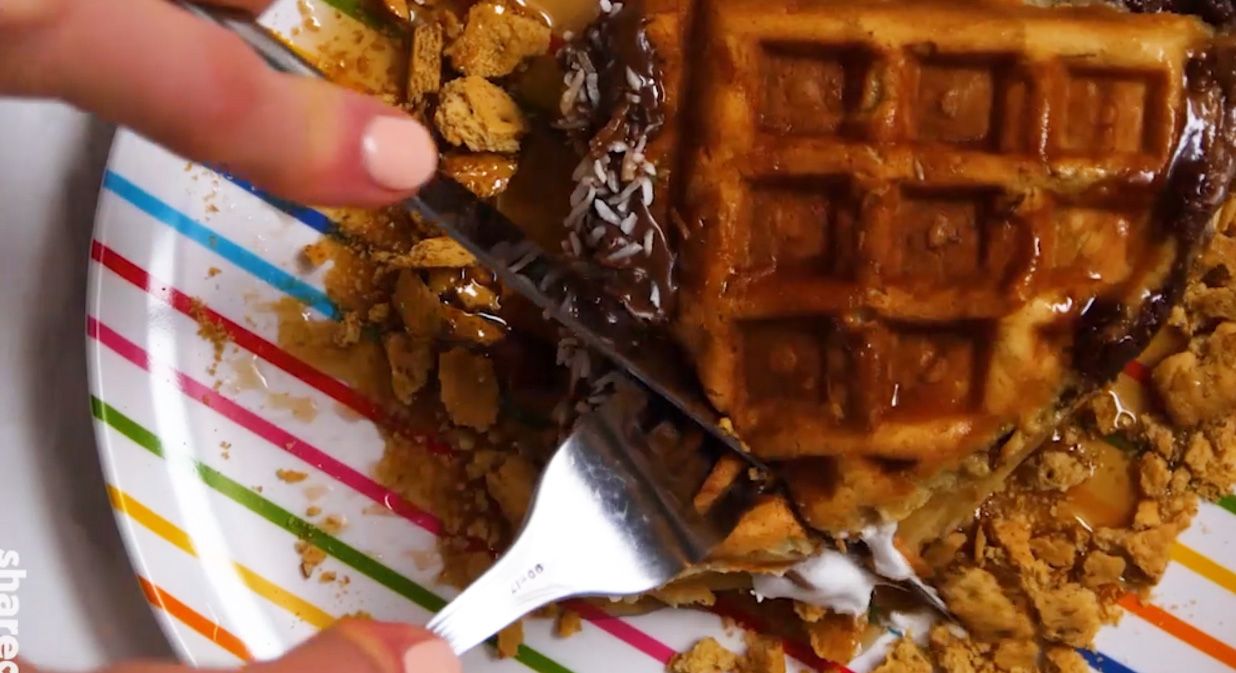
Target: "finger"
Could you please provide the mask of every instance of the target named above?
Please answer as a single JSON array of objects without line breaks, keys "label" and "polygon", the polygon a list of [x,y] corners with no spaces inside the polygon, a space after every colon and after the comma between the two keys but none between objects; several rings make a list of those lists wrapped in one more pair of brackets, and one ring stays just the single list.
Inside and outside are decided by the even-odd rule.
[{"label": "finger", "polygon": [[447,644],[425,629],[404,624],[387,623],[358,619],[345,619],[277,660],[249,667],[252,673],[339,673],[344,670],[353,673],[461,673],[460,662]]},{"label": "finger", "polygon": [[[323,205],[379,205],[400,199],[429,178],[436,165],[436,149],[427,131],[401,111],[375,99],[321,82],[274,73],[236,37],[216,26],[195,19],[161,0],[129,0],[124,11],[117,11],[111,0],[77,0],[67,4],[53,27],[24,34],[0,48],[0,86],[4,80],[2,71],[20,61],[28,87],[39,93],[55,95],[132,128],[192,159],[221,166],[288,199]],[[15,47],[24,58],[8,59],[5,52]]]}]

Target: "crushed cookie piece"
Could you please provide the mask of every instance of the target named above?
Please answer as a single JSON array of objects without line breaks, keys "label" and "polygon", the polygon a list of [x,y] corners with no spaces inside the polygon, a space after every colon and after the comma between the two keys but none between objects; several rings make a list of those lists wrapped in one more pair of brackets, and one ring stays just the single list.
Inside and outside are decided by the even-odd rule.
[{"label": "crushed cookie piece", "polygon": [[1186,428],[1193,427],[1204,421],[1224,417],[1236,409],[1236,322],[1224,322],[1196,348],[1167,357],[1153,369],[1152,379],[1159,396],[1173,421]]},{"label": "crushed cookie piece", "polygon": [[1085,586],[1095,589],[1105,585],[1118,583],[1121,579],[1127,564],[1122,557],[1109,554],[1099,551],[1091,551],[1083,562],[1083,570],[1082,581]]},{"label": "crushed cookie piece", "polygon": [[333,337],[334,344],[342,349],[359,343],[363,332],[363,321],[362,317],[359,313],[350,311],[344,314]]},{"label": "crushed cookie piece", "polygon": [[496,420],[499,408],[499,392],[492,362],[486,357],[472,353],[462,348],[455,348],[439,355],[439,377],[442,402],[454,422],[458,425],[486,431]]},{"label": "crushed cookie piece", "polygon": [[862,616],[853,616],[827,611],[821,618],[804,624],[812,650],[817,656],[830,661],[850,661],[858,651],[863,633],[867,626],[867,619]]},{"label": "crushed cookie piece", "polygon": [[318,516],[321,512],[321,508],[315,505],[311,505],[306,509],[305,514],[308,517],[314,517]]},{"label": "crushed cookie piece", "polygon": [[799,601],[793,601],[793,607],[794,611],[798,618],[807,623],[814,623],[822,620],[829,612],[826,608]]},{"label": "crushed cookie piece", "polygon": [[786,673],[786,660],[784,647],[780,640],[750,633],[746,639],[746,651],[739,661],[738,669],[739,673]]},{"label": "crushed cookie piece", "polygon": [[533,489],[537,482],[539,471],[531,462],[516,454],[504,455],[499,466],[485,474],[486,485],[489,495],[498,505],[507,521],[513,526],[519,526],[523,521],[531,501]]},{"label": "crushed cookie piece", "polygon": [[997,645],[992,660],[1001,671],[1036,671],[1040,652],[1038,645],[1032,640],[1010,640],[1003,640]]},{"label": "crushed cookie piece", "polygon": [[425,21],[417,23],[413,31],[409,59],[406,101],[413,106],[418,106],[424,103],[427,96],[438,93],[441,86],[441,77],[444,43],[444,27],[436,22]]},{"label": "crushed cookie piece", "polygon": [[582,619],[579,613],[568,608],[564,608],[559,612],[555,621],[555,635],[560,638],[567,638],[578,633],[582,630]]},{"label": "crushed cookie piece", "polygon": [[496,196],[506,190],[519,165],[517,156],[488,152],[477,153],[451,152],[442,157],[439,169],[446,175],[460,184],[480,198],[488,198]]},{"label": "crushed cookie piece", "polygon": [[519,620],[509,625],[497,633],[497,653],[500,658],[510,658],[516,656],[524,641],[523,626],[522,620]]},{"label": "crushed cookie piece", "polygon": [[723,646],[712,637],[706,637],[694,643],[689,650],[676,654],[671,660],[668,667],[671,673],[730,673],[736,670],[738,662],[738,656]]},{"label": "crushed cookie piece", "polygon": [[1158,526],[1163,523],[1159,508],[1159,503],[1154,500],[1142,500],[1137,505],[1133,523],[1134,530],[1144,530]]},{"label": "crushed cookie piece", "polygon": [[443,323],[442,306],[437,296],[430,291],[416,271],[405,269],[398,274],[392,297],[392,302],[404,325],[405,329],[411,336],[423,339],[431,339],[438,335]]},{"label": "crushed cookie piece", "polygon": [[1098,598],[1095,593],[1077,584],[1070,583],[1059,587],[1049,588],[1034,592],[1032,596],[1043,628],[1042,633],[1045,638],[1076,647],[1089,646],[1101,623]]},{"label": "crushed cookie piece", "polygon": [[428,383],[434,364],[434,354],[429,341],[400,333],[388,333],[383,338],[383,345],[390,368],[392,391],[398,401],[406,405],[412,404],[416,395]]},{"label": "crushed cookie piece", "polygon": [[282,469],[276,469],[276,474],[277,478],[284,482],[292,484],[301,482],[308,478],[308,473],[296,470]]},{"label": "crushed cookie piece", "polygon": [[689,577],[674,581],[651,592],[651,595],[660,601],[672,607],[680,607],[693,605],[710,606],[716,604],[716,596],[707,581]]},{"label": "crushed cookie piece", "polygon": [[1060,536],[1048,536],[1046,537],[1037,537],[1030,540],[1029,544],[1035,558],[1040,560],[1055,568],[1069,568],[1075,565],[1077,546],[1071,541]]},{"label": "crushed cookie piece", "polygon": [[463,268],[476,264],[475,257],[454,240],[448,237],[434,237],[418,241],[407,254],[397,258],[396,264],[411,268],[425,269],[430,268]]},{"label": "crushed cookie piece", "polygon": [[511,73],[527,58],[548,53],[550,41],[550,27],[543,22],[517,13],[513,7],[489,2],[482,2],[472,6],[468,12],[462,34],[446,51],[455,69],[466,75],[488,78],[502,77]]},{"label": "crushed cookie piece", "polygon": [[1124,532],[1124,546],[1134,564],[1151,578],[1159,578],[1166,569],[1170,556],[1170,548],[1180,530],[1179,525],[1165,524],[1147,530],[1135,532]]},{"label": "crushed cookie piece", "polygon": [[324,238],[302,247],[302,256],[308,265],[314,268],[322,266],[332,258],[331,249],[334,244],[330,239]]},{"label": "crushed cookie piece", "polygon": [[1032,485],[1041,490],[1064,491],[1083,482],[1089,476],[1090,471],[1085,464],[1069,453],[1062,451],[1046,451],[1039,454],[1036,460],[1038,469],[1032,473]]},{"label": "crushed cookie piece", "polygon": [[881,663],[872,673],[932,673],[933,668],[930,662],[919,647],[909,637],[904,637],[899,640],[883,663]]},{"label": "crushed cookie piece", "polygon": [[389,303],[383,302],[372,305],[367,312],[367,318],[370,323],[384,323],[389,319],[391,312],[391,307]]},{"label": "crushed cookie piece", "polygon": [[997,640],[1012,637],[1027,638],[1034,632],[1025,614],[1017,608],[1003,591],[994,575],[980,568],[968,568],[947,578],[939,588],[942,595],[950,608],[966,628],[985,640]]},{"label": "crushed cookie piece", "polygon": [[1047,673],[1090,673],[1091,669],[1082,656],[1075,649],[1062,647],[1053,647],[1048,649],[1045,656],[1047,665]]},{"label": "crushed cookie piece", "polygon": [[512,153],[519,151],[520,141],[530,128],[525,116],[513,99],[501,88],[478,76],[467,76],[449,82],[442,88],[439,105],[434,117],[435,122],[443,136],[451,145],[464,146],[473,151],[505,152]]},{"label": "crushed cookie piece", "polygon": [[324,571],[320,573],[318,579],[320,583],[329,583],[334,582],[337,578],[337,574],[333,571]]},{"label": "crushed cookie piece", "polygon": [[1149,497],[1157,497],[1163,495],[1166,491],[1171,478],[1171,474],[1166,460],[1160,455],[1156,453],[1146,453],[1141,456],[1138,467],[1139,475],[1139,485],[1143,494]]},{"label": "crushed cookie piece", "polygon": [[326,515],[319,527],[328,534],[334,535],[342,531],[346,524],[346,519],[341,515],[336,514]]},{"label": "crushed cookie piece", "polygon": [[327,557],[325,551],[305,540],[298,540],[295,544],[294,548],[300,556],[301,560],[299,567],[302,576],[307,579],[311,577],[313,572]]}]

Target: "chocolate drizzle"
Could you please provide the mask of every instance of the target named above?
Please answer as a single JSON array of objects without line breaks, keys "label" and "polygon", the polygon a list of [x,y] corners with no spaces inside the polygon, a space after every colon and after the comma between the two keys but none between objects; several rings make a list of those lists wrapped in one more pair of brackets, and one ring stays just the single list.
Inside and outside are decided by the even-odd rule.
[{"label": "chocolate drizzle", "polygon": [[661,67],[646,32],[646,20],[637,4],[604,3],[604,15],[559,53],[566,74],[561,126],[568,131],[582,158],[574,178],[579,181],[572,202],[573,210],[566,223],[569,230],[565,248],[569,254],[588,258],[604,272],[606,289],[621,301],[631,314],[642,320],[662,324],[672,315],[677,292],[675,273],[676,258],[653,206],[656,193],[657,169],[645,154],[649,140],[660,130],[665,120]]}]

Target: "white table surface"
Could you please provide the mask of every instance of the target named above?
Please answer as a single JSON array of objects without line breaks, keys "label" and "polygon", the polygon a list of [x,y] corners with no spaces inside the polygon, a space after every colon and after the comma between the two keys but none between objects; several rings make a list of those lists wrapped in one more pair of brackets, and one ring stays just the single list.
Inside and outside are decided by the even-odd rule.
[{"label": "white table surface", "polygon": [[65,106],[0,99],[0,375],[0,550],[17,550],[27,576],[20,586],[19,637],[21,656],[46,667],[67,670],[88,669],[125,658],[173,656],[134,581],[105,494],[90,421],[86,372],[83,317],[89,240],[97,192],[113,129]]}]

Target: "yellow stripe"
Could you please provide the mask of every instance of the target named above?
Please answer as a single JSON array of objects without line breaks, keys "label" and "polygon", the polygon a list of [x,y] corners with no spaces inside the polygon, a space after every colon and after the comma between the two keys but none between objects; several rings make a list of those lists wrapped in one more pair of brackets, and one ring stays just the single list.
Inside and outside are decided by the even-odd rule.
[{"label": "yellow stripe", "polygon": [[1233,593],[1236,593],[1236,572],[1222,566],[1183,544],[1177,543],[1172,547],[1171,558],[1175,561]]},{"label": "yellow stripe", "polygon": [[[279,586],[238,562],[234,562],[234,566],[243,583],[255,593],[313,626],[324,628],[336,621],[333,616],[293,593]],[[174,524],[110,483],[107,487],[112,506],[149,530],[186,553],[196,557],[197,553],[189,535]]]}]

